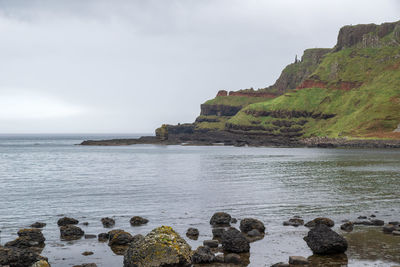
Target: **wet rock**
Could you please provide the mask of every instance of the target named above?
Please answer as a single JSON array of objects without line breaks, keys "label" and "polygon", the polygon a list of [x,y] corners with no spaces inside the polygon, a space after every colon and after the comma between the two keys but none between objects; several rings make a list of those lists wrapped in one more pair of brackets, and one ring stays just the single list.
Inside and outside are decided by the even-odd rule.
[{"label": "wet rock", "polygon": [[237,223],[237,219],[236,218],[232,218],[231,221],[232,224],[236,224]]},{"label": "wet rock", "polygon": [[305,226],[311,228],[316,227],[318,225],[325,225],[329,227],[333,227],[334,225],[334,221],[328,218],[320,217],[318,217],[313,220],[306,223]]},{"label": "wet rock", "polygon": [[17,234],[18,234],[19,237],[26,237],[31,241],[36,242],[39,244],[43,244],[45,240],[45,238],[42,233],[40,229],[36,229],[34,228],[32,229],[20,229]]},{"label": "wet rock", "polygon": [[40,222],[36,222],[30,225],[30,226],[34,228],[44,228],[46,225],[46,223]]},{"label": "wet rock", "polygon": [[351,232],[353,229],[353,223],[351,222],[347,222],[343,224],[342,224],[340,228],[344,231],[349,232]]},{"label": "wet rock", "polygon": [[213,239],[219,239],[221,238],[223,233],[225,230],[225,228],[221,227],[216,227],[218,228],[214,228],[212,229]]},{"label": "wet rock", "polygon": [[85,263],[87,264],[75,265],[72,267],[96,267],[98,266],[94,263]]},{"label": "wet rock", "polygon": [[184,239],[179,236],[171,227],[163,226],[153,230],[143,238],[140,238],[132,242],[124,256],[124,267],[149,266],[191,266],[191,248]]},{"label": "wet rock", "polygon": [[370,216],[371,218],[375,218],[377,216],[375,214],[371,214]]},{"label": "wet rock", "polygon": [[280,263],[276,263],[272,265],[270,266],[272,267],[289,267],[291,266],[287,263],[279,262]]},{"label": "wet rock", "polygon": [[100,233],[98,236],[98,241],[101,242],[107,242],[109,239],[109,234],[107,233]]},{"label": "wet rock", "polygon": [[41,256],[37,253],[29,249],[22,249],[14,247],[4,247],[0,246],[0,266],[21,267],[30,267],[37,262],[42,260],[46,260],[47,262],[47,259]]},{"label": "wet rock", "polygon": [[217,256],[216,254],[216,259],[214,260],[218,263],[224,263],[224,255],[222,254],[218,254]]},{"label": "wet rock", "polygon": [[346,240],[341,236],[332,230],[327,226],[323,224],[320,224],[308,231],[308,235],[304,239],[312,251],[316,254],[326,255],[344,253],[347,249],[348,245]]},{"label": "wet rock", "polygon": [[108,231],[109,237],[109,241],[108,245],[111,246],[126,246],[130,244],[133,240],[133,238],[131,234],[122,230],[118,229],[119,230],[113,230],[109,232]]},{"label": "wet rock", "polygon": [[65,217],[61,218],[57,221],[58,226],[75,225],[79,223],[79,221],[73,218]]},{"label": "wet rock", "polygon": [[395,226],[400,226],[400,222],[398,221],[391,221],[387,223]]},{"label": "wet rock", "polygon": [[204,240],[203,243],[203,245],[211,248],[217,248],[219,246],[219,242],[216,240]]},{"label": "wet rock", "polygon": [[186,236],[191,239],[196,240],[198,239],[199,234],[199,230],[195,228],[189,228],[186,233]]},{"label": "wet rock", "polygon": [[97,237],[96,235],[92,234],[85,234],[84,237],[86,239],[93,239]]},{"label": "wet rock", "polygon": [[210,224],[213,226],[229,226],[232,218],[230,217],[232,216],[227,213],[223,212],[216,212],[218,213],[214,213],[210,220]]},{"label": "wet rock", "polygon": [[229,252],[238,253],[249,252],[250,248],[249,242],[246,238],[243,233],[242,233],[238,230],[234,228],[229,228],[229,229],[223,232],[221,239],[222,247],[224,251]]},{"label": "wet rock", "polygon": [[261,233],[265,233],[265,228],[264,224],[260,221],[256,219],[252,218],[246,218],[240,221],[240,229],[243,233],[247,233],[255,229],[259,231]]},{"label": "wet rock", "polygon": [[232,253],[230,253],[226,255],[225,254],[224,261],[226,263],[240,264],[241,262],[241,258],[238,254]]},{"label": "wet rock", "polygon": [[303,220],[299,218],[292,218],[287,221],[283,222],[283,225],[286,226],[292,226],[297,227],[301,225],[304,225],[304,220]]},{"label": "wet rock", "polygon": [[396,230],[392,232],[393,235],[400,236],[400,231],[399,231]]},{"label": "wet rock", "polygon": [[50,267],[50,264],[45,260],[41,260],[36,262],[31,266],[34,267]]},{"label": "wet rock", "polygon": [[308,261],[305,257],[299,256],[290,256],[289,259],[289,264],[292,265],[308,265],[309,262]]},{"label": "wet rock", "polygon": [[95,254],[94,253],[90,251],[86,251],[82,253],[83,256],[87,256]]},{"label": "wet rock", "polygon": [[[29,240],[29,238],[25,237],[19,237],[14,240],[10,241],[5,244],[5,247],[13,247],[23,249],[31,248],[36,247],[40,247],[39,243]],[[41,252],[39,249],[38,252]]]},{"label": "wet rock", "polygon": [[205,246],[199,246],[194,252],[192,256],[192,264],[211,263],[217,260],[215,256],[214,253],[212,253],[209,247]]},{"label": "wet rock", "polygon": [[373,226],[382,226],[384,225],[384,221],[383,220],[375,219],[370,219],[372,220],[366,219],[368,220],[357,220],[353,222],[354,225],[358,225]]},{"label": "wet rock", "polygon": [[384,221],[382,220],[376,219],[372,219],[371,221],[374,226],[383,226],[384,225]]},{"label": "wet rock", "polygon": [[75,240],[79,239],[84,235],[84,231],[79,227],[72,225],[68,225],[64,226],[61,226],[60,229],[60,235],[61,239],[66,240]]},{"label": "wet rock", "polygon": [[130,219],[130,224],[133,226],[139,226],[145,224],[149,223],[148,222],[148,219],[146,219],[142,217],[138,216],[135,216]]},{"label": "wet rock", "polygon": [[107,217],[103,218],[101,220],[102,223],[104,228],[112,228],[115,224],[115,220],[111,218]]},{"label": "wet rock", "polygon": [[362,219],[367,219],[367,216],[359,216],[356,218],[361,220]]},{"label": "wet rock", "polygon": [[87,226],[90,224],[87,222],[83,222],[82,225]]}]

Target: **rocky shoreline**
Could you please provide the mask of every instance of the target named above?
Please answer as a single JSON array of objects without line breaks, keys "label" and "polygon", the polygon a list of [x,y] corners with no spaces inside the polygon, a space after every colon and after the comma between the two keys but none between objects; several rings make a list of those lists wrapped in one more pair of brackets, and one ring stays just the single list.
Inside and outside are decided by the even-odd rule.
[{"label": "rocky shoreline", "polygon": [[205,133],[183,133],[173,134],[166,138],[161,138],[158,136],[144,136],[139,138],[125,139],[95,140],[88,140],[84,141],[79,145],[90,146],[123,146],[141,144],[170,145],[209,145],[242,146],[251,146],[258,147],[262,146],[285,147],[307,147],[330,148],[400,148],[400,140],[388,139],[357,139],[337,138],[317,137],[301,139],[291,139],[286,137],[257,135],[244,135],[223,131],[213,131]]},{"label": "rocky shoreline", "polygon": [[[255,218],[245,218],[238,220],[225,212],[215,212],[209,222],[212,234],[212,239],[205,239],[195,251],[172,227],[166,226],[157,227],[145,235],[132,235],[123,229],[115,229],[95,235],[86,234],[78,225],[79,220],[67,217],[60,218],[57,222],[60,233],[60,240],[65,241],[78,240],[83,238],[97,240],[97,242],[106,243],[115,254],[123,256],[123,267],[154,267],[159,266],[186,267],[244,267],[250,264],[251,243],[267,238],[267,229],[263,222]],[[319,217],[305,223],[301,216],[295,216],[282,223],[288,227],[305,227],[309,229],[307,235],[303,238],[313,254],[307,258],[303,256],[290,256],[287,262],[281,262],[270,265],[272,267],[309,266],[348,266],[348,258],[345,253],[348,248],[348,241],[340,234],[333,230],[335,222],[329,218]],[[0,267],[50,267],[48,259],[40,255],[44,248],[46,239],[42,233],[42,228],[47,226],[44,222],[35,222],[30,228],[20,229],[16,239],[8,242],[0,247]],[[344,233],[353,231],[353,226],[370,227],[370,226],[381,227],[381,235],[400,236],[400,221],[392,221],[385,223],[373,214],[369,216],[360,216],[353,220],[342,220],[340,228]],[[133,216],[129,221],[131,226],[135,227],[147,224],[149,220],[139,216]],[[189,227],[186,232],[186,238],[198,241],[200,232],[197,228]],[[104,229],[114,228],[116,221],[112,218],[106,217],[101,219]],[[73,267],[97,267],[96,263],[81,263]],[[86,256],[94,254],[90,251],[83,251],[82,255]],[[236,229],[235,224],[239,224]]]}]

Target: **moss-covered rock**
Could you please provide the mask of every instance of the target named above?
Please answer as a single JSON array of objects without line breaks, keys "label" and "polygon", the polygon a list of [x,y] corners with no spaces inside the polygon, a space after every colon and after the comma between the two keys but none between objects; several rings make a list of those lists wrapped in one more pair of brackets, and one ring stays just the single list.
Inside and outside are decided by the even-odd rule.
[{"label": "moss-covered rock", "polygon": [[191,262],[191,256],[192,252],[190,247],[183,238],[170,227],[166,226],[162,226],[153,230],[143,238],[138,239],[133,241],[124,256],[124,267],[131,267],[162,266],[177,267],[190,266]]}]

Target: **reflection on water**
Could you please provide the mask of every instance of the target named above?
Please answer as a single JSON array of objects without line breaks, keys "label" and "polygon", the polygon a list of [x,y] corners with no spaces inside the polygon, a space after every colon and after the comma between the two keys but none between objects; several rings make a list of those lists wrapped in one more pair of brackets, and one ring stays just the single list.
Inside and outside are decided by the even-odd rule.
[{"label": "reflection on water", "polygon": [[[331,217],[338,223],[344,219],[354,219],[359,215],[368,215],[375,213],[383,220],[400,220],[400,182],[400,150],[270,148],[205,147],[171,146],[84,147],[74,145],[84,139],[96,139],[91,137],[67,136],[46,136],[34,137],[24,136],[22,141],[15,137],[0,136],[0,194],[4,200],[0,202],[0,216],[1,244],[15,238],[17,230],[36,221],[43,221],[48,224],[43,231],[47,244],[43,252],[55,266],[65,267],[85,262],[96,262],[100,266],[122,266],[122,257],[114,254],[108,246],[93,239],[64,242],[59,240],[59,231],[56,223],[61,214],[89,222],[89,226],[79,225],[87,234],[98,234],[105,231],[99,219],[107,216],[116,218],[115,228],[123,229],[133,234],[144,234],[161,225],[172,225],[183,237],[188,227],[197,227],[201,232],[198,240],[187,240],[194,249],[212,236],[209,220],[215,211],[227,211],[237,218],[255,217],[266,223],[267,233],[264,239],[251,244],[250,267],[268,266],[279,261],[288,261],[288,256],[295,255],[308,257],[312,254],[303,239],[309,229],[282,226],[282,222],[298,214],[307,221],[319,216]],[[350,266],[376,266],[374,260],[400,262],[389,248],[380,250],[375,257],[362,257],[353,246],[347,254]],[[136,214],[151,220],[146,226],[131,227],[128,220]],[[95,253],[84,258],[81,253],[89,250]],[[359,231],[345,236],[350,238]],[[108,139],[105,135],[98,139]]]}]

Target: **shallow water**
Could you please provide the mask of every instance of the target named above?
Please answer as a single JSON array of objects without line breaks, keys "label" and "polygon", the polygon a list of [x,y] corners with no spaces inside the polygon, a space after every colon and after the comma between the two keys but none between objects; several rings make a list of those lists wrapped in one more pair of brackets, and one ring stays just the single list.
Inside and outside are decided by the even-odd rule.
[{"label": "shallow water", "polygon": [[[282,222],[295,215],[301,215],[306,221],[320,215],[333,218],[338,225],[342,219],[354,219],[360,215],[376,214],[378,218],[385,220],[400,220],[400,150],[336,149],[223,147],[137,145],[122,147],[87,147],[74,145],[85,139],[100,139],[127,136],[33,135],[0,135],[0,216],[1,244],[15,238],[17,230],[36,221],[45,221],[48,225],[43,231],[47,240],[43,255],[48,257],[53,266],[70,266],[81,263],[94,262],[101,266],[122,266],[122,256],[115,255],[106,244],[98,243],[96,239],[84,239],[72,242],[60,241],[56,222],[62,214],[76,218],[83,222],[89,222],[88,226],[79,225],[88,234],[96,234],[107,231],[101,225],[100,218],[110,216],[116,219],[116,228],[125,229],[133,234],[146,233],[159,225],[170,225],[183,236],[188,227],[197,227],[200,231],[199,241],[188,240],[194,249],[205,239],[211,239],[211,229],[208,222],[214,211],[225,211],[237,218],[254,217],[264,221],[268,233],[264,239],[251,244],[250,266],[267,266],[280,261],[287,261],[290,255],[299,255],[307,257],[312,254],[302,238],[308,232],[305,227],[294,228],[282,226]],[[388,266],[400,262],[399,250],[400,238],[383,236],[381,241],[379,229],[361,228],[346,236],[350,243],[348,254],[349,266]],[[383,244],[372,251],[364,253],[360,252],[367,241],[356,234],[375,230],[368,240],[378,237]],[[128,220],[136,214],[151,220],[146,226],[131,227]],[[81,256],[82,251],[94,251],[92,256]]]}]

